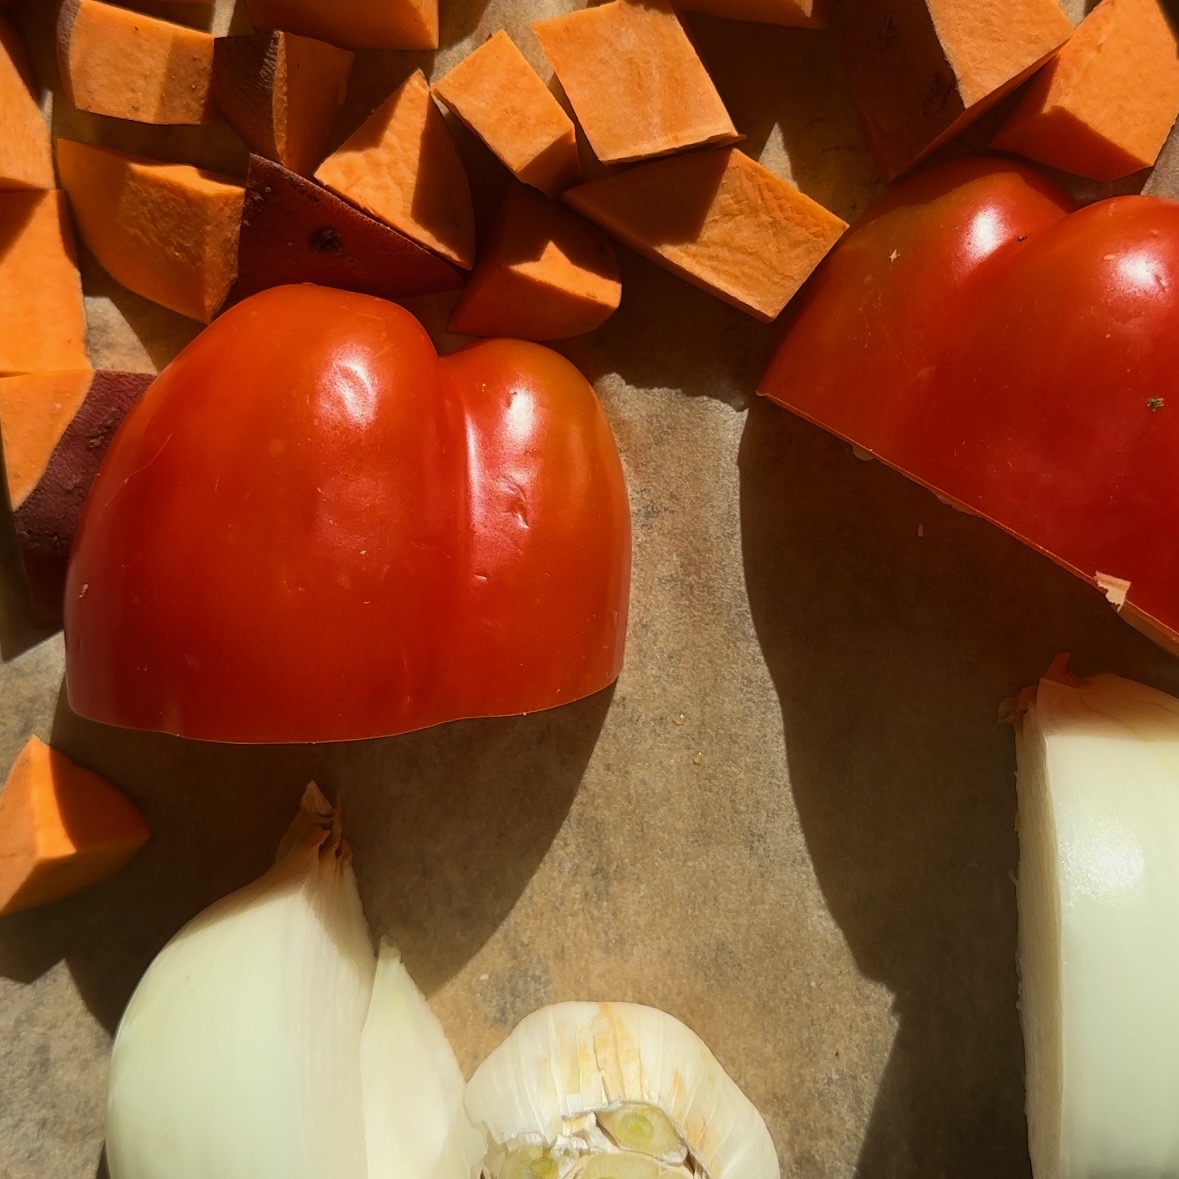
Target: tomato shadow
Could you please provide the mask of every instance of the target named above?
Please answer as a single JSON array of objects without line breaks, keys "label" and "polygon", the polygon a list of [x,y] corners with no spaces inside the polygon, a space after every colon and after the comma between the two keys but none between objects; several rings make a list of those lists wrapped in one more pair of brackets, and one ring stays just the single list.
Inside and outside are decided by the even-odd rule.
[{"label": "tomato shadow", "polygon": [[[1071,649],[1078,672],[1116,671],[1175,691],[1179,677],[1170,659],[1122,624],[1095,591],[985,522],[953,511],[879,463],[859,463],[845,445],[765,401],[750,408],[740,450],[740,493],[745,577],[755,629],[781,705],[790,786],[816,877],[860,971],[892,992],[895,1038],[877,1090],[856,1173],[863,1179],[954,1174],[965,1179],[1028,1176],[1022,1046],[1016,1007],[1014,756],[1011,731],[996,721],[1000,702],[1039,677],[1056,654]],[[849,1041],[832,1074],[863,1049]],[[866,1088],[880,1063],[866,1059],[860,1065]],[[845,1014],[832,1010],[827,1018],[838,1027]]]},{"label": "tomato shadow", "polygon": [[0,974],[27,984],[64,958],[86,1005],[104,1027],[113,1030],[137,981],[160,948],[185,922],[213,901],[264,873],[310,779],[341,800],[364,905],[373,933],[394,939],[416,981],[429,995],[464,965],[507,916],[548,849],[569,810],[608,709],[612,688],[560,709],[519,717],[460,722],[396,738],[323,746],[225,746],[107,728],[81,719],[71,711],[61,690],[51,740],[55,747],[119,785],[141,807],[153,838],[125,869],[96,889],[56,904],[12,915],[0,923]]}]

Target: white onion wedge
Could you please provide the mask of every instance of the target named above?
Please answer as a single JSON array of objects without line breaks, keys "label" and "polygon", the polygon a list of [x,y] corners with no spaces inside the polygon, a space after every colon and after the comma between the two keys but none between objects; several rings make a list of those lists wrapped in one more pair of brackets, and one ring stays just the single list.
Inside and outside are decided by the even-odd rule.
[{"label": "white onion wedge", "polygon": [[462,1115],[463,1079],[441,1027],[390,946],[384,948],[378,969],[337,810],[312,785],[269,873],[198,915],[161,951],[141,981],[122,1019],[113,1048],[107,1118],[107,1158],[112,1179],[469,1179],[484,1146]]},{"label": "white onion wedge", "polygon": [[1024,1029],[1030,1150],[1036,1179],[1162,1179],[1179,1173],[1179,700],[1110,674],[1079,682],[1059,663],[1021,701],[1017,738],[1020,863],[1018,896],[1021,1017]]},{"label": "white onion wedge", "polygon": [[391,943],[382,942],[370,1013],[365,1025],[361,1045],[364,1111],[368,1142],[368,1179],[466,1179],[477,1172],[486,1144],[465,1117],[463,1106],[465,1081],[441,1025],[402,964],[399,953]]}]

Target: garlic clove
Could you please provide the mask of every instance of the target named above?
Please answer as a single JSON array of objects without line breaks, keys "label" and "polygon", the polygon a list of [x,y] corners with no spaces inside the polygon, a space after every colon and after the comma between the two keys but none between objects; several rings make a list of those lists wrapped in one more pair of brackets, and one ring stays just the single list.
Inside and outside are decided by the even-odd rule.
[{"label": "garlic clove", "polygon": [[577,1179],[660,1179],[662,1169],[655,1159],[647,1155],[619,1152],[614,1152],[607,1154],[598,1154],[588,1159],[577,1173]]},{"label": "garlic clove", "polygon": [[490,1168],[496,1179],[558,1179],[561,1171],[561,1164],[546,1147],[538,1145],[525,1145],[509,1152],[498,1152]]},{"label": "garlic clove", "polygon": [[[485,1131],[492,1146],[510,1151],[522,1144],[547,1146],[558,1159],[574,1159],[561,1167],[560,1179],[602,1156],[619,1166],[655,1168],[651,1175],[661,1175],[665,1161],[674,1160],[671,1175],[702,1175],[710,1179],[778,1179],[780,1173],[774,1146],[761,1116],[699,1038],[678,1020],[653,1008],[623,1003],[561,1003],[533,1013],[479,1066],[467,1087],[466,1106],[471,1120]],[[679,1145],[655,1155],[623,1150],[609,1129],[612,1114],[652,1109],[663,1117],[658,1133],[671,1129]],[[593,1132],[585,1130],[587,1113],[594,1116]],[[613,1119],[616,1134],[622,1118]],[[485,1174],[495,1174],[485,1163]]]},{"label": "garlic clove", "polygon": [[154,960],[134,993],[118,1029],[112,1054],[107,1116],[107,1155],[111,1179],[351,1179],[364,1175],[366,1163],[358,1046],[371,995],[375,961],[337,811],[311,786],[273,868],[260,879],[210,907],[179,932]]},{"label": "garlic clove", "polygon": [[679,1132],[667,1116],[655,1106],[636,1103],[629,1103],[597,1114],[597,1123],[620,1149],[642,1153],[677,1163],[683,1162],[687,1153],[686,1146]]},{"label": "garlic clove", "polygon": [[437,1018],[407,972],[395,947],[385,940],[381,947],[371,1003],[361,1042],[361,1064],[368,1151],[368,1179],[464,1179],[476,1173],[485,1148],[484,1139],[467,1120],[463,1105],[464,1079],[452,1049]]}]

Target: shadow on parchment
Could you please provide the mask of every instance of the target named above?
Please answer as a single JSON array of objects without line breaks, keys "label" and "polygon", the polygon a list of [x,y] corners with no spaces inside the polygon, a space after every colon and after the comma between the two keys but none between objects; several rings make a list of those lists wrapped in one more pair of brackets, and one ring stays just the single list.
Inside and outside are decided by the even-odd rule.
[{"label": "shadow on parchment", "polygon": [[0,924],[0,974],[29,983],[64,957],[90,1011],[112,1031],[138,979],[159,949],[185,922],[214,900],[256,878],[268,867],[308,780],[315,780],[341,800],[365,909],[374,935],[388,935],[399,945],[408,969],[428,996],[464,965],[507,916],[539,864],[568,812],[608,709],[612,688],[572,705],[524,717],[460,722],[396,738],[322,746],[225,746],[113,729],[82,720],[69,710],[62,689],[52,735],[53,746],[119,784],[144,812],[154,837],[123,871],[94,890],[50,906],[12,915]]},{"label": "shadow on parchment", "polygon": [[1022,1044],[1016,1009],[1015,809],[1013,736],[996,720],[999,703],[1039,677],[1056,654],[1071,650],[1081,675],[1108,669],[1176,691],[1179,667],[1119,621],[1097,592],[993,527],[942,506],[928,493],[877,463],[858,463],[846,445],[760,399],[750,409],[740,450],[740,493],[745,574],[754,625],[781,703],[791,788],[817,879],[861,971],[894,993],[895,1041],[879,1087],[856,1174],[862,1179],[957,1176],[963,1179],[1029,1176],[1024,1111]]}]

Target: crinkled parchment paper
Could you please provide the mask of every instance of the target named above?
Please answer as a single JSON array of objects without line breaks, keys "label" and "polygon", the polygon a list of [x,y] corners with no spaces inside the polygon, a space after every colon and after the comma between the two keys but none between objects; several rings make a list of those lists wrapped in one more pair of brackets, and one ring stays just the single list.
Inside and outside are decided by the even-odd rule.
[{"label": "crinkled parchment paper", "polygon": [[[75,719],[64,702],[60,638],[29,630],[6,540],[0,762],[35,731],[122,786],[146,812],[155,840],[123,873],[93,893],[0,921],[0,1174],[7,1179],[89,1179],[99,1166],[108,1040],[137,977],[168,936],[204,905],[263,870],[308,778],[343,793],[366,908],[374,929],[396,938],[469,1069],[531,1008],[559,999],[615,997],[660,1005],[693,1025],[765,1113],[789,1175],[818,1179],[1028,1175],[1016,992],[1012,733],[995,719],[1000,700],[1037,678],[1063,649],[1082,673],[1109,669],[1179,691],[1178,667],[1119,621],[1100,595],[1029,550],[751,394],[777,333],[623,251],[624,305],[604,329],[563,349],[594,381],[616,431],[629,478],[636,538],[628,662],[616,688],[582,703],[533,717],[457,724],[402,738],[324,748],[224,748],[107,729]],[[829,35],[691,18],[691,27],[751,153],[851,220],[877,191]],[[436,54],[362,54],[339,137],[416,65],[439,72],[491,30],[506,26],[537,66],[544,66],[528,21],[563,10],[568,0],[443,0],[443,49]],[[122,290],[85,261],[95,361],[140,369],[163,365],[197,327]],[[239,171],[245,154],[226,129],[172,131],[105,124],[58,107],[57,128]],[[504,179],[486,150],[457,128],[484,217]],[[445,323],[445,302],[416,307],[433,329]],[[51,0],[22,0],[33,25]],[[37,58],[53,68],[43,36]]]}]

